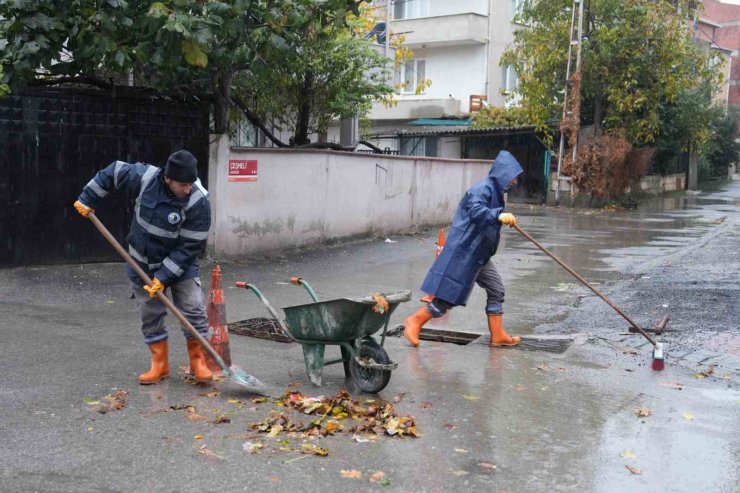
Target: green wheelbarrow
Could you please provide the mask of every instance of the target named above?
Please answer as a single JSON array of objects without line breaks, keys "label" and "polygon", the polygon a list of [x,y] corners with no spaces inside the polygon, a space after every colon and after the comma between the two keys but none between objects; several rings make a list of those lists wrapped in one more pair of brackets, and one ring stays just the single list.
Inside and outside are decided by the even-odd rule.
[{"label": "green wheelbarrow", "polygon": [[[247,282],[237,282],[236,287],[249,289],[258,297],[289,338],[302,345],[307,373],[312,383],[321,387],[323,366],[339,363],[343,363],[346,377],[352,379],[361,390],[368,393],[377,393],[387,386],[391,376],[391,371],[397,368],[398,363],[391,361],[383,346],[391,315],[400,303],[411,300],[411,292],[407,290],[382,295],[381,301],[387,302],[387,307],[374,296],[359,298],[343,298],[325,301],[320,301],[309,284],[301,278],[292,278],[290,282],[305,288],[313,302],[283,308],[286,318],[285,323],[258,288]],[[325,361],[324,354],[326,345],[339,345],[341,352],[341,359]],[[372,336],[382,329],[380,343]]]}]

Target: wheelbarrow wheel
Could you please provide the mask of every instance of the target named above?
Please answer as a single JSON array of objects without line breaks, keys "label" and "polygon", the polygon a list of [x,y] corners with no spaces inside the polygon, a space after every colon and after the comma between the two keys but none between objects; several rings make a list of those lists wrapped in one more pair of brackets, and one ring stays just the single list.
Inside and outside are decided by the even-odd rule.
[{"label": "wheelbarrow wheel", "polygon": [[[391,371],[375,369],[365,368],[358,364],[353,357],[350,362],[350,371],[354,381],[361,390],[368,393],[375,393],[379,392],[387,386],[391,377]],[[362,341],[359,353],[359,358],[365,358],[372,362],[380,364],[389,364],[391,361],[385,350],[373,340],[366,339]]]}]

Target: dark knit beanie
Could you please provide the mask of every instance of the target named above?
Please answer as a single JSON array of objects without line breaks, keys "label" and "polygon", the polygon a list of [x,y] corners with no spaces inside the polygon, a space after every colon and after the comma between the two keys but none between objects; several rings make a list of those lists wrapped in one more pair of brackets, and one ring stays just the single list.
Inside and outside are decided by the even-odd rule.
[{"label": "dark knit beanie", "polygon": [[175,181],[183,183],[194,183],[197,179],[197,160],[188,150],[179,150],[171,155],[168,159],[165,168],[165,176]]}]

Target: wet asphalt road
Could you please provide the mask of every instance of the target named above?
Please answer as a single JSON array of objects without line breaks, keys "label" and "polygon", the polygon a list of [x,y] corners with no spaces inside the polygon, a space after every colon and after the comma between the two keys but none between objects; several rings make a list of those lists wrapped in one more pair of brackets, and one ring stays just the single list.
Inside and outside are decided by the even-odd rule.
[{"label": "wet asphalt road", "polygon": [[[136,374],[146,368],[148,356],[137,331],[137,313],[127,295],[127,281],[119,263],[0,270],[0,332],[3,338],[0,433],[0,491],[379,491],[672,491],[740,491],[740,432],[738,270],[740,182],[709,193],[655,200],[634,211],[592,211],[512,206],[523,227],[575,268],[641,324],[652,325],[669,312],[673,331],[660,337],[667,347],[666,371],[650,371],[650,349],[639,336],[625,335],[627,322],[511,229],[496,260],[507,285],[506,322],[510,332],[527,335],[570,335],[576,338],[566,353],[487,348],[482,340],[466,346],[425,342],[417,352],[393,337],[386,342],[387,353],[400,364],[380,398],[398,398],[397,411],[415,416],[421,438],[380,437],[376,442],[356,443],[345,433],[317,441],[331,451],[326,459],[283,451],[279,447],[300,447],[302,439],[255,437],[247,426],[278,408],[272,403],[252,404],[251,397],[224,381],[208,387],[193,386],[176,375],[161,386],[136,386]],[[307,294],[285,282],[295,274],[310,280],[322,299],[409,288],[419,297],[418,287],[434,256],[435,230],[414,236],[372,240],[272,258],[222,263],[225,286],[242,279],[257,284],[276,307],[304,303]],[[280,393],[293,383],[306,393],[332,395],[345,386],[356,398],[367,399],[343,376],[341,365],[326,368],[321,390],[307,382],[300,347],[232,335],[232,359]],[[432,325],[448,330],[485,333],[484,293],[476,287],[469,304]],[[255,297],[241,289],[226,288],[229,321],[268,315]],[[126,409],[102,415],[84,401],[98,399],[118,388],[130,391]],[[173,370],[187,362],[181,335],[171,331],[171,363]],[[193,405],[204,420],[194,420],[168,406]],[[399,322],[420,305],[414,301],[400,306],[392,321]],[[255,455],[244,453],[243,443],[260,440],[266,447]],[[371,483],[368,478],[377,470],[385,473],[387,484]],[[342,478],[341,470],[359,470],[360,479]],[[230,416],[231,424],[212,424],[217,415]],[[708,378],[695,377],[710,365],[716,365]],[[637,408],[650,409],[649,417],[637,417]]]}]

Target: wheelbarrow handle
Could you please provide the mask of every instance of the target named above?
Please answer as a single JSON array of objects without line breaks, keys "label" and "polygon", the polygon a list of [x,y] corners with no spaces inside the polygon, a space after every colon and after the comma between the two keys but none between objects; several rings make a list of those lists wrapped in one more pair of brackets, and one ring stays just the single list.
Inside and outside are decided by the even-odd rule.
[{"label": "wheelbarrow handle", "polygon": [[277,312],[259,289],[254,285],[248,282],[243,281],[237,282],[234,285],[238,288],[242,288],[250,290],[257,296],[273,318],[280,326],[284,333],[293,339],[294,338],[286,325],[279,316]]},{"label": "wheelbarrow handle", "polygon": [[291,277],[290,282],[295,285],[303,287],[308,293],[311,298],[313,302],[320,302],[318,297],[313,289],[307,281],[300,277]]}]

